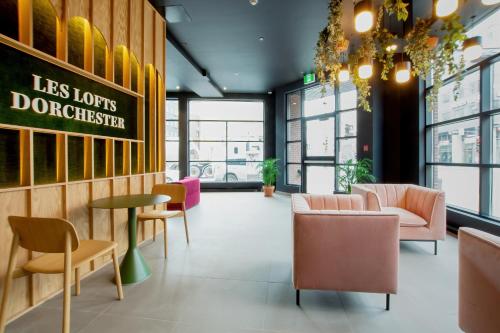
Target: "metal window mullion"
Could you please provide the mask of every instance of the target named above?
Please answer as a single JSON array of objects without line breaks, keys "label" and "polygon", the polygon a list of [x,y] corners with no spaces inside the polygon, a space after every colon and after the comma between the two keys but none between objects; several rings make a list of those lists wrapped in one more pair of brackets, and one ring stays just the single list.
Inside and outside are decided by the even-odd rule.
[{"label": "metal window mullion", "polygon": [[480,122],[480,162],[482,166],[480,168],[480,181],[479,198],[480,204],[479,211],[480,215],[490,216],[492,211],[492,169],[484,165],[492,163],[492,128],[492,117],[488,114],[483,114],[482,112],[490,109],[491,103],[491,92],[493,88],[491,80],[491,65],[487,63],[482,63],[480,69],[480,109],[481,113]]},{"label": "metal window mullion", "polygon": [[335,82],[334,91],[335,100],[334,111],[334,136],[335,140],[334,149],[334,192],[339,191],[338,182],[338,171],[336,166],[339,162],[339,156],[338,152],[340,151],[340,139],[338,136],[340,132],[340,122],[339,120],[340,114],[336,111],[340,109],[340,91],[339,82],[337,81]]}]

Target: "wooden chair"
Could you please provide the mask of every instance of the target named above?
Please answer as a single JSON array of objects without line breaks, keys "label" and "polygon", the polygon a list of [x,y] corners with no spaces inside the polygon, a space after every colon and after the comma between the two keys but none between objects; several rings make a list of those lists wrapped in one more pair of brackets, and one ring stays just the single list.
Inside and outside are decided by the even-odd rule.
[{"label": "wooden chair", "polygon": [[172,217],[183,216],[187,243],[189,244],[189,236],[185,204],[187,191],[184,185],[180,184],[158,184],[153,187],[152,194],[159,194],[171,196],[171,199],[168,203],[169,206],[174,206],[176,210],[155,210],[138,214],[137,219],[138,222],[144,222],[148,220],[153,220],[154,222],[153,229],[154,227],[153,240],[156,241],[156,220],[161,220],[164,224],[164,251],[165,259],[167,256],[167,219]]},{"label": "wooden chair", "polygon": [[123,300],[123,294],[120,273],[117,258],[117,243],[108,241],[94,240],[79,240],[76,230],[71,223],[63,219],[53,218],[34,218],[10,216],[8,220],[14,234],[11,247],[10,255],[0,311],[0,333],[4,333],[5,328],[9,293],[14,275],[16,263],[16,258],[19,247],[32,251],[46,253],[36,258],[23,265],[22,269],[28,273],[59,274],[64,273],[63,325],[62,329],[63,333],[70,333],[70,327],[71,274],[75,269],[75,294],[80,295],[80,267],[99,257],[110,253],[113,260],[118,298]]}]

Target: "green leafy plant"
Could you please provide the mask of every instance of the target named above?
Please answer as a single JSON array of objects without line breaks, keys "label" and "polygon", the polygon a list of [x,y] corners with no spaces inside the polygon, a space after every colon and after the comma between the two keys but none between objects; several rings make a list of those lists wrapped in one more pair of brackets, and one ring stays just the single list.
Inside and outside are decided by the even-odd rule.
[{"label": "green leafy plant", "polygon": [[357,163],[351,159],[346,161],[345,165],[339,166],[339,173],[338,180],[340,187],[344,189],[349,193],[351,193],[351,185],[359,183],[374,183],[376,180],[372,173],[372,160],[365,158],[358,161]]},{"label": "green leafy plant", "polygon": [[459,56],[458,62],[456,61],[455,56],[462,45],[463,41],[467,38],[464,27],[460,20],[460,16],[456,14],[452,14],[451,16],[443,19],[443,24],[440,29],[445,33],[441,38],[442,42],[438,45],[432,66],[432,73],[433,85],[427,97],[428,106],[430,111],[435,111],[437,105],[439,90],[443,84],[443,78],[446,73],[455,77],[454,96],[455,100],[458,98],[461,87],[465,65],[463,55]]},{"label": "green leafy plant", "polygon": [[331,0],[329,4],[329,14],[327,26],[320,32],[316,48],[316,54],[314,60],[318,79],[323,86],[324,87],[328,82],[333,86],[342,64],[341,63],[342,52],[346,51],[348,44],[348,40],[345,39],[342,27],[342,0]]},{"label": "green leafy plant", "polygon": [[384,12],[383,7],[380,7],[378,13],[376,25],[373,35],[374,42],[377,44],[376,55],[379,62],[382,66],[380,76],[382,80],[387,80],[389,72],[394,66],[394,56],[396,49],[391,47],[394,43],[397,37],[395,34],[391,33],[388,29],[383,27]]},{"label": "green leafy plant", "polygon": [[262,176],[264,185],[267,186],[273,186],[276,182],[277,176],[278,178],[279,173],[278,164],[277,166],[278,159],[265,159],[259,166],[259,171]]},{"label": "green leafy plant", "polygon": [[362,60],[365,59],[373,59],[376,53],[376,49],[372,33],[366,33],[361,36],[361,43],[357,50],[349,56],[349,63],[352,73],[352,83],[356,86],[357,90],[358,98],[358,106],[368,112],[371,112],[371,107],[369,102],[369,98],[371,93],[371,86],[369,80],[360,78],[358,74],[358,69]]},{"label": "green leafy plant", "polygon": [[404,49],[412,64],[412,75],[420,78],[423,80],[427,79],[427,78],[430,73],[431,67],[435,57],[434,49],[430,43],[430,28],[432,23],[432,19],[423,19],[417,18],[415,25],[411,31],[407,35],[405,39],[407,43]]},{"label": "green leafy plant", "polygon": [[391,15],[395,14],[399,22],[400,21],[406,21],[408,17],[408,12],[407,7],[409,4],[404,2],[403,0],[384,0],[384,2],[383,6],[388,14]]}]

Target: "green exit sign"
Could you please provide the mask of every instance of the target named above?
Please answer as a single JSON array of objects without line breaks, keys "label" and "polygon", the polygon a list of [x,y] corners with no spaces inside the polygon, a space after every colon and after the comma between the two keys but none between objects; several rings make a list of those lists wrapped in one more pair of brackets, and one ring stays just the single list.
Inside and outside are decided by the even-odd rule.
[{"label": "green exit sign", "polygon": [[310,84],[315,82],[316,80],[315,74],[313,73],[308,73],[310,74],[305,74],[304,77],[304,84]]}]

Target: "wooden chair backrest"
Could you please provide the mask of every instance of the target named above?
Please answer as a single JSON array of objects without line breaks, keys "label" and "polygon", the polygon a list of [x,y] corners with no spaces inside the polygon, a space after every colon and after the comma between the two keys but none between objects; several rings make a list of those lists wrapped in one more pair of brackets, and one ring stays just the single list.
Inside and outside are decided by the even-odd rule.
[{"label": "wooden chair backrest", "polygon": [[185,203],[186,199],[187,192],[186,187],[182,184],[156,184],[152,190],[152,194],[158,194],[167,195],[171,197],[170,203]]},{"label": "wooden chair backrest", "polygon": [[33,251],[47,253],[64,253],[66,245],[66,236],[71,237],[71,243],[72,251],[75,251],[79,246],[79,239],[74,227],[69,221],[58,218],[38,218],[14,216],[9,216],[8,219],[13,232],[19,236],[19,245],[24,248]]}]

